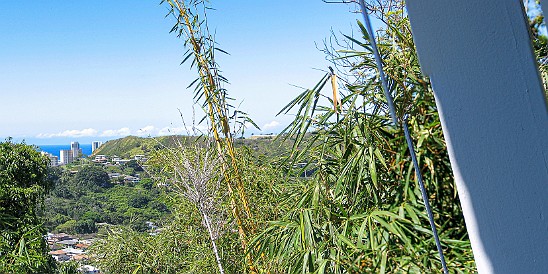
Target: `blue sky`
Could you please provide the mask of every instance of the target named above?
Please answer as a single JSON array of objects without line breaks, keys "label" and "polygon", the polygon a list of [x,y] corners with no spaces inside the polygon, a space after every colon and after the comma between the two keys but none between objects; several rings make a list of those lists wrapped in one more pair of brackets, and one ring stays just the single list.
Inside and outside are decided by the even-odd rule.
[{"label": "blue sky", "polygon": [[[192,91],[185,88],[196,76],[187,64],[179,65],[184,53],[182,41],[169,32],[174,22],[172,18],[163,18],[168,10],[157,1],[36,1],[0,1],[0,8],[0,122],[0,139],[10,136],[35,144],[63,144],[75,140],[85,143],[95,140],[113,139],[128,135],[151,135],[179,133],[182,125],[178,112],[180,108],[187,122],[192,121]],[[348,12],[355,7],[343,5],[326,4],[319,0],[245,1],[241,0],[221,1],[212,0],[211,4],[216,10],[209,12],[210,26],[216,30],[216,38],[222,48],[231,54],[218,59],[225,76],[231,82],[227,89],[240,105],[240,109],[249,113],[265,133],[278,132],[292,117],[275,117],[276,113],[301,91],[291,85],[310,87],[324,74],[316,69],[324,69],[330,64],[317,48],[330,35],[330,31],[350,33],[359,15]],[[196,108],[196,115],[201,116],[200,110]]]}]

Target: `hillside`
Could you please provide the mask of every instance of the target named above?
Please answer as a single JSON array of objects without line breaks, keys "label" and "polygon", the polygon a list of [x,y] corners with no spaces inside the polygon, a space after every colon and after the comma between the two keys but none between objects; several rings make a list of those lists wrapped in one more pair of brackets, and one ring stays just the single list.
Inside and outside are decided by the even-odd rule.
[{"label": "hillside", "polygon": [[156,149],[158,149],[164,146],[171,147],[178,143],[178,141],[185,142],[196,140],[197,137],[181,136],[177,136],[165,136],[150,138],[145,138],[133,136],[130,136],[118,139],[108,141],[92,153],[92,156],[99,155],[104,155],[111,156],[116,155],[124,158],[128,158],[133,156],[146,154]]},{"label": "hillside", "polygon": [[[199,137],[189,136],[174,135],[170,136],[165,136],[150,138],[146,138],[131,136],[113,140],[107,142],[93,152],[92,156],[99,155],[104,155],[111,156],[116,155],[125,158],[130,158],[136,155],[141,155],[149,153],[164,146],[169,147],[174,147],[177,143],[189,144],[196,141]],[[254,151],[256,155],[262,155],[268,158],[280,156],[290,151],[291,146],[289,142],[282,142],[271,137],[265,138],[252,138],[248,139],[242,138],[235,140],[235,147],[246,147]]]}]

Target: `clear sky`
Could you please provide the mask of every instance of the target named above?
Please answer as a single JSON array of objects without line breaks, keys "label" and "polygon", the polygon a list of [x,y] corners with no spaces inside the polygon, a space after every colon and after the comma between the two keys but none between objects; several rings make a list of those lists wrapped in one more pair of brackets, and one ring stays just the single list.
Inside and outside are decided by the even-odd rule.
[{"label": "clear sky", "polygon": [[[187,64],[179,65],[184,53],[183,42],[168,32],[174,24],[173,18],[163,18],[168,10],[157,1],[102,0],[88,1],[0,1],[0,139],[10,136],[35,144],[64,144],[73,141],[88,143],[92,140],[113,139],[128,135],[155,135],[180,132],[182,125],[178,110],[181,109],[187,123],[192,120],[192,91],[185,88],[196,76]],[[212,0],[211,4],[216,10],[209,12],[210,25],[216,32],[216,38],[222,48],[231,54],[218,59],[220,66],[231,83],[227,88],[231,96],[237,99],[241,110],[248,112],[265,133],[278,132],[292,117],[275,117],[276,113],[301,91],[291,85],[312,87],[324,73],[315,69],[326,69],[329,63],[316,47],[329,37],[332,28],[335,32],[350,33],[358,15],[350,12],[355,7],[337,4],[327,4],[319,0],[282,0],[276,1]],[[202,117],[201,109],[196,109],[197,116]]]}]

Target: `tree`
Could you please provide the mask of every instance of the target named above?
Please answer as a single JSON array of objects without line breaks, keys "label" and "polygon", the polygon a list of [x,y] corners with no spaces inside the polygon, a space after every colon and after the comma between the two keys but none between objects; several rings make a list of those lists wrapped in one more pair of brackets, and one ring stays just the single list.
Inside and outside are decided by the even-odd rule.
[{"label": "tree", "polygon": [[150,199],[148,196],[141,193],[137,193],[130,197],[128,201],[128,205],[135,208],[143,208],[147,206],[150,201]]},{"label": "tree", "polygon": [[77,221],[74,227],[74,232],[78,234],[86,234],[93,233],[97,232],[97,228],[95,224],[95,221],[91,219],[84,219]]},{"label": "tree", "polygon": [[37,152],[34,148],[23,143],[14,143],[9,139],[0,144],[0,273],[51,273],[56,269],[55,260],[48,254],[49,250],[43,236],[46,232],[36,212],[38,207],[43,203],[44,196],[53,186],[47,175],[49,159]]},{"label": "tree", "polygon": [[123,164],[123,168],[130,168],[134,170],[133,174],[135,171],[140,172],[144,171],[141,165],[135,160],[131,160],[128,162]]},{"label": "tree", "polygon": [[151,190],[154,184],[154,182],[149,178],[143,178],[139,183],[138,185],[142,187],[142,188],[147,190]]},{"label": "tree", "polygon": [[101,167],[93,165],[83,166],[76,174],[73,180],[78,184],[93,190],[97,190],[99,188],[108,188],[112,187],[109,176]]},{"label": "tree", "polygon": [[224,270],[216,241],[224,231],[224,225],[227,221],[221,206],[222,200],[220,193],[220,184],[222,179],[217,176],[220,160],[216,152],[212,149],[201,149],[198,145],[188,149],[183,147],[172,149],[161,150],[154,156],[161,158],[156,160],[163,164],[162,173],[166,176],[164,180],[169,181],[173,191],[182,198],[188,200],[196,207],[202,218],[203,223],[208,232],[209,237],[217,263],[219,273],[223,274]]}]

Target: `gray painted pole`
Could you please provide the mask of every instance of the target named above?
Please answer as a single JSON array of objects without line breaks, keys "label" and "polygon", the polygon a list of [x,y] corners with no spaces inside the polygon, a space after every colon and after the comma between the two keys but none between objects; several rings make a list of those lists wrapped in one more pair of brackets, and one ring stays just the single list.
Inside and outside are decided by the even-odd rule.
[{"label": "gray painted pole", "polygon": [[479,273],[548,273],[548,109],[531,44],[527,25],[521,1],[478,0],[407,0],[407,7],[422,70],[431,79],[461,203]]}]

